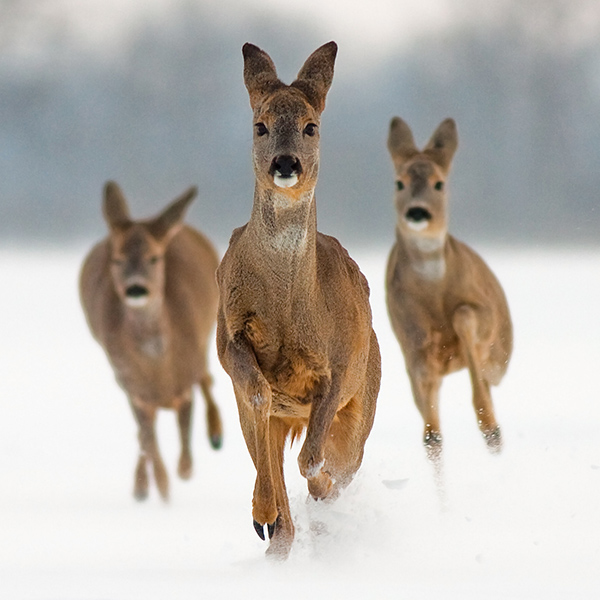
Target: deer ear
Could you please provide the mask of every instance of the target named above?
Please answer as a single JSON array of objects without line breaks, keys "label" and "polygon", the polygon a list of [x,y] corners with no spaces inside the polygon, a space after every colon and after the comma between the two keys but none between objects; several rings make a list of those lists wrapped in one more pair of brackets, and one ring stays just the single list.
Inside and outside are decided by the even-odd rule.
[{"label": "deer ear", "polygon": [[448,170],[455,152],[458,146],[458,138],[456,125],[454,119],[448,118],[441,123],[433,134],[424,151],[427,154],[444,170]]},{"label": "deer ear", "polygon": [[128,225],[131,221],[128,207],[124,196],[119,186],[114,181],[109,181],[105,184],[104,191],[103,211],[105,219],[111,230],[120,229]]},{"label": "deer ear", "polygon": [[253,110],[258,106],[262,97],[267,94],[284,85],[278,78],[275,66],[268,54],[253,44],[245,43],[242,49],[244,60],[244,82],[250,97],[250,103]]},{"label": "deer ear", "polygon": [[167,242],[179,232],[183,226],[183,220],[188,207],[191,202],[197,195],[197,187],[191,187],[179,197],[171,203],[156,217],[148,223],[148,228],[152,236],[157,240]]},{"label": "deer ear", "polygon": [[412,131],[405,121],[398,117],[393,117],[390,123],[387,146],[391,156],[395,164],[402,164],[419,152],[415,145]]},{"label": "deer ear", "polygon": [[332,41],[314,51],[308,58],[299,72],[297,78],[291,85],[301,90],[306,96],[311,105],[320,112],[324,111],[325,105],[325,99],[333,79],[335,58],[336,58],[338,48],[336,43]]}]

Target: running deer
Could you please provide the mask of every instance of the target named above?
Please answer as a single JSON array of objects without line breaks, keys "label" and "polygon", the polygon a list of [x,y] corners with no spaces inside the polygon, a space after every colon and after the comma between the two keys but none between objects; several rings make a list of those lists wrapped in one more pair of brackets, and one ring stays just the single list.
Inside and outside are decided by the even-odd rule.
[{"label": "running deer", "polygon": [[349,483],[362,461],[364,445],[372,426],[380,380],[380,360],[378,343],[372,327],[368,284],[358,267],[336,239],[316,231],[315,189],[319,164],[319,121],[332,80],[337,46],[333,41],[316,50],[307,60],[291,86],[280,82],[270,56],[252,44],[243,45],[244,78],[253,112],[253,165],[255,173],[254,202],[249,222],[233,232],[228,249],[217,271],[220,299],[217,323],[217,350],[223,366],[232,379],[243,434],[257,472],[252,512],[256,533],[265,540],[264,524],[271,539],[267,554],[276,558],[285,558],[291,549],[294,531],[283,474],[284,447],[288,436],[292,442],[306,429],[306,436],[298,457],[299,472],[307,479],[309,494],[316,499],[333,498]]},{"label": "running deer", "polygon": [[421,152],[415,145],[411,130],[405,122],[396,116],[390,123],[388,146],[396,172],[396,241],[389,258],[387,270],[387,304],[392,325],[403,352],[415,402],[425,422],[424,441],[430,459],[440,459],[442,443],[437,395],[444,375],[466,367],[469,371],[473,393],[473,403],[480,429],[491,452],[500,452],[502,444],[501,431],[495,418],[489,385],[497,385],[506,371],[512,349],[512,326],[506,299],[499,282],[481,258],[470,248],[447,233],[448,219],[446,181],[453,156],[458,144],[455,122],[449,118],[442,122]]},{"label": "running deer", "polygon": [[135,473],[134,496],[140,501],[148,496],[147,462],[151,463],[157,487],[162,498],[168,500],[168,476],[160,455],[155,433],[155,420],[158,409],[176,410],[182,448],[177,473],[183,479],[189,479],[192,473],[190,442],[194,384],[198,384],[206,402],[209,441],[214,449],[221,447],[222,429],[219,411],[211,395],[211,378],[207,365],[207,344],[215,323],[218,298],[215,276],[218,260],[215,250],[203,235],[183,223],[184,212],[197,193],[192,187],[154,218],[142,221],[132,221],[123,193],[114,182],[105,185],[104,212],[110,235],[94,247],[85,259],[80,276],[80,296],[90,330],[105,351],[120,385],[126,393],[139,428],[140,454]]}]

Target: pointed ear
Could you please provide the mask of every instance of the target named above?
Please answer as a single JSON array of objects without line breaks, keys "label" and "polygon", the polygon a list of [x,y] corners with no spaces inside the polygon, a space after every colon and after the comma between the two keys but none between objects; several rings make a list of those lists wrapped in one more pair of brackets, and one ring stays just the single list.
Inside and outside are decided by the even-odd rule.
[{"label": "pointed ear", "polygon": [[156,217],[148,223],[148,228],[152,236],[157,240],[168,242],[174,235],[180,231],[183,226],[183,220],[188,207],[191,202],[197,195],[197,187],[191,187],[179,197],[170,204]]},{"label": "pointed ear", "polygon": [[114,181],[109,181],[105,184],[104,191],[103,211],[106,222],[111,230],[120,229],[128,225],[131,221],[128,206],[120,187]]},{"label": "pointed ear", "polygon": [[419,152],[415,145],[412,131],[405,121],[398,117],[393,117],[390,124],[387,146],[390,153],[395,164],[401,165]]},{"label": "pointed ear", "polygon": [[443,170],[448,171],[453,157],[458,145],[458,138],[456,125],[454,119],[448,118],[443,121],[437,128],[424,150],[424,153],[428,154]]},{"label": "pointed ear", "polygon": [[334,65],[338,47],[336,43],[332,41],[325,44],[312,53],[301,68],[295,81],[290,85],[301,90],[306,96],[311,105],[320,112],[324,111],[325,105],[325,99],[333,79],[334,69]]},{"label": "pointed ear", "polygon": [[244,60],[244,82],[250,97],[250,103],[253,110],[258,106],[262,97],[280,87],[285,85],[278,79],[275,66],[268,54],[253,44],[245,43],[242,49]]}]

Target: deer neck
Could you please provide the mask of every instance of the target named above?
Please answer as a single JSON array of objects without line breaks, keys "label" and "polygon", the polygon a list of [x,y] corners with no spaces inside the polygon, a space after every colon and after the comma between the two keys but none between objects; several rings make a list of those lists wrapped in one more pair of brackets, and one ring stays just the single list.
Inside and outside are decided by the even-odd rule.
[{"label": "deer neck", "polygon": [[150,301],[147,306],[136,308],[124,306],[124,311],[123,315],[125,327],[128,336],[137,348],[144,354],[151,358],[157,358],[163,355],[167,349],[169,340],[167,323],[164,317],[164,302],[162,298],[155,298]]},{"label": "deer neck", "polygon": [[292,195],[289,191],[263,190],[256,186],[253,209],[247,230],[252,240],[252,245],[257,251],[257,268],[266,269],[277,287],[281,288],[279,292],[286,290],[296,298],[300,288],[310,288],[316,283],[316,207],[313,189]]},{"label": "deer neck", "polygon": [[434,283],[443,280],[446,274],[447,268],[446,254],[448,233],[444,230],[435,236],[426,236],[418,234],[409,234],[397,232],[397,241],[403,252],[405,259],[413,273],[421,280]]}]

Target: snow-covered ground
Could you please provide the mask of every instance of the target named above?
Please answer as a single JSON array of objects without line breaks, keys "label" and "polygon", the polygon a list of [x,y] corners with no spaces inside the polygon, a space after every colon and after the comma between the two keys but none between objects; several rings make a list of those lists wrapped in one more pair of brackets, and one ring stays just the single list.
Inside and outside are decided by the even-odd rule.
[{"label": "snow-covered ground", "polygon": [[146,503],[136,504],[131,495],[137,449],[136,432],[123,392],[116,386],[105,357],[87,331],[76,293],[77,273],[84,251],[0,251],[0,408],[0,597],[4,600],[100,600],[222,598],[340,598],[543,599],[600,598],[600,344],[600,251],[493,250],[481,251],[504,285],[515,324],[515,353],[505,381],[494,392],[497,417],[504,430],[505,449],[499,457],[488,454],[475,424],[466,372],[447,378],[442,389],[442,426],[445,437],[445,505],[440,500],[420,440],[422,423],[413,404],[398,345],[388,325],[383,292],[384,252],[352,252],[371,282],[375,324],[383,354],[383,378],[376,419],[360,473],[335,504],[307,502],[306,486],[296,467],[297,447],[289,452],[285,471],[298,534],[289,560],[281,565],[264,559],[265,547],[253,531],[250,505],[255,472],[241,437],[231,385],[213,353],[214,390],[226,425],[224,449],[212,452],[206,438],[202,404],[197,405],[194,442],[195,474],[189,483],[175,478],[178,446],[174,415],[164,412],[159,422],[159,438],[171,478],[171,503],[163,506],[154,489]]}]

